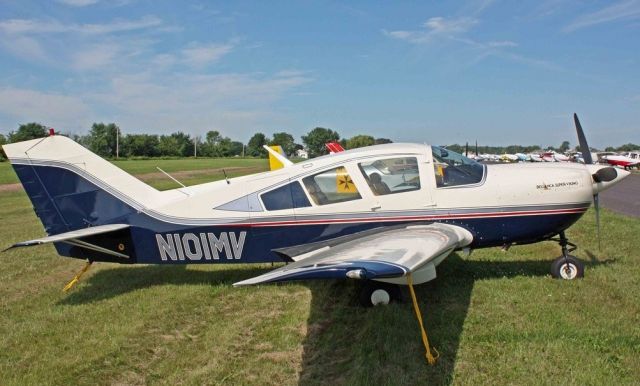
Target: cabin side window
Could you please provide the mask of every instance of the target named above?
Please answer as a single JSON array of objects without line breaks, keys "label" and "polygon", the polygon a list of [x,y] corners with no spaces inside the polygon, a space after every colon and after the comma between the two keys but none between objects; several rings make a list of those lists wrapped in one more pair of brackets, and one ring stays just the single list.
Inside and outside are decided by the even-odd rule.
[{"label": "cabin side window", "polygon": [[296,181],[267,192],[262,194],[261,197],[263,203],[266,210],[280,210],[305,207],[309,207],[311,205],[299,182]]},{"label": "cabin side window", "polygon": [[347,171],[345,167],[340,167],[329,170],[310,176],[306,177],[302,180],[307,191],[316,205],[323,205],[349,201],[362,198],[360,194]]},{"label": "cabin side window", "polygon": [[437,187],[450,187],[480,183],[484,177],[485,167],[477,162],[452,151],[442,148],[436,146],[432,146],[433,163]]},{"label": "cabin side window", "polygon": [[421,188],[417,158],[413,157],[402,157],[400,158],[382,159],[373,161],[363,162],[358,164],[359,168],[372,191],[376,196],[400,193],[417,190]]}]

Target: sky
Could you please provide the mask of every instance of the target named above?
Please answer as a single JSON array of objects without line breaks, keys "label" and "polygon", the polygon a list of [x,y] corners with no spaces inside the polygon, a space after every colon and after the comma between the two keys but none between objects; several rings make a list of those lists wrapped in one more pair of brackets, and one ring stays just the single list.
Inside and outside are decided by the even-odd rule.
[{"label": "sky", "polygon": [[97,0],[15,1],[0,0],[0,133],[15,130],[19,124],[34,121],[67,133],[85,134],[93,122],[116,122],[124,133],[164,134],[180,130],[195,136],[214,129],[235,140],[247,141],[253,133],[291,132],[297,139],[317,126],[336,129],[344,138],[363,133],[399,141],[441,144],[473,142],[489,145],[558,145],[565,140],[577,143],[571,114],[578,113],[591,146],[602,147],[640,141],[640,0],[603,1],[551,0],[523,1],[473,0],[454,2],[432,1],[290,1],[223,1]]}]

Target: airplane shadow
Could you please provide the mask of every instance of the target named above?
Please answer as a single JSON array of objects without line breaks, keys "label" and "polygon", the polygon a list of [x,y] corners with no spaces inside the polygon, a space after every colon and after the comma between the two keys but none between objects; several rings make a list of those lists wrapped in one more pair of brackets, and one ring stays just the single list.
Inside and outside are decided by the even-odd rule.
[{"label": "airplane shadow", "polygon": [[[303,343],[302,365],[299,384],[379,384],[379,377],[393,375],[399,384],[448,384],[452,382],[457,353],[474,286],[476,280],[522,276],[549,276],[550,260],[520,261],[484,261],[464,260],[457,254],[452,254],[438,268],[438,279],[415,287],[416,293],[432,345],[437,347],[440,357],[436,366],[427,366],[424,356],[424,350],[408,291],[404,290],[404,302],[366,309],[359,306],[356,298],[359,282],[350,280],[303,282],[310,290],[312,295],[305,339]],[[251,268],[243,267],[212,271],[189,270],[184,266],[142,266],[104,269],[91,276],[83,286],[58,303],[68,305],[86,304],[118,296],[132,291],[157,285],[176,284],[229,284],[261,274],[274,268],[269,267]],[[598,261],[591,252],[587,251],[590,261],[584,262],[588,267],[611,263],[614,261]]]},{"label": "airplane shadow", "polygon": [[100,270],[87,279],[82,287],[72,291],[69,295],[59,301],[59,304],[72,305],[92,303],[111,298],[140,289],[161,285],[203,284],[216,285],[222,284],[229,285],[242,280],[260,275],[275,268],[266,266],[262,268],[254,267],[250,268],[240,267],[210,271],[187,269],[187,265],[169,265],[121,266]]},{"label": "airplane shadow", "polygon": [[[360,308],[354,300],[353,281],[340,281],[325,283],[310,283],[312,297],[307,336],[304,343],[303,362],[299,384],[380,384],[380,378],[395,379],[394,384],[421,384],[440,385],[452,383],[457,353],[475,281],[496,278],[509,278],[519,276],[549,276],[550,260],[522,261],[483,261],[463,260],[458,254],[452,254],[438,268],[438,280],[414,287],[421,310],[431,345],[437,347],[440,356],[435,366],[427,365],[419,329],[408,291],[404,290],[403,303],[367,309]],[[584,263],[588,267],[612,263],[599,261],[588,251],[591,260]]]}]

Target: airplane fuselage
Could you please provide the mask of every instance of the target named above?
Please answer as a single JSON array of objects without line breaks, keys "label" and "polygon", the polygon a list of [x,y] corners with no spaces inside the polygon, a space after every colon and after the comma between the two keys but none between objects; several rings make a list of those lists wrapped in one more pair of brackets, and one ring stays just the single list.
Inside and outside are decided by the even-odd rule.
[{"label": "airplane fuselage", "polygon": [[113,261],[123,263],[177,264],[186,263],[242,263],[283,261],[275,249],[322,241],[375,228],[406,224],[420,224],[439,222],[460,226],[474,235],[469,249],[536,242],[552,237],[575,223],[590,205],[596,187],[587,166],[569,163],[549,164],[471,165],[453,157],[445,150],[424,145],[390,144],[343,152],[303,162],[285,169],[162,192],[149,190],[133,181],[109,183],[110,166],[86,161],[84,166],[61,160],[12,159],[12,163],[49,234],[108,223],[127,223],[132,227],[111,234],[94,236],[87,241],[129,257],[113,256],[66,243],[56,243],[57,252],[62,255],[98,261]]}]

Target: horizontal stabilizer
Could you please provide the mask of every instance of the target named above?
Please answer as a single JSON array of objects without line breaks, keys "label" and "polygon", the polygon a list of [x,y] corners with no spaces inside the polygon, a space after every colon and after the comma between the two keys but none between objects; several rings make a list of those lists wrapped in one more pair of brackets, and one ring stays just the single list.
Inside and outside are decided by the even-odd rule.
[{"label": "horizontal stabilizer", "polygon": [[130,224],[106,224],[108,225],[103,225],[85,228],[73,231],[58,234],[46,237],[20,242],[13,245],[5,250],[5,251],[13,248],[20,247],[36,246],[41,244],[71,240],[80,239],[84,237],[92,236],[116,231],[130,227]]}]

